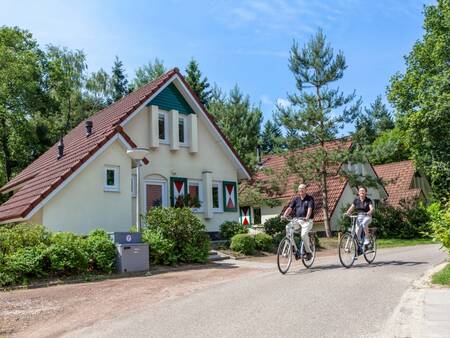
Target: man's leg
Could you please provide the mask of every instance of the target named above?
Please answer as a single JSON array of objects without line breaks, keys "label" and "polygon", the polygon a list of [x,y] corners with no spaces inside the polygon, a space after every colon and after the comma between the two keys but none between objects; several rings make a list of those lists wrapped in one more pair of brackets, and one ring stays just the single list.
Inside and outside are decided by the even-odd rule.
[{"label": "man's leg", "polygon": [[301,237],[304,244],[305,250],[308,253],[312,253],[312,251],[310,247],[309,235],[308,235],[313,226],[313,224],[312,220],[307,220],[309,221],[302,221],[301,224],[302,229],[301,232]]}]

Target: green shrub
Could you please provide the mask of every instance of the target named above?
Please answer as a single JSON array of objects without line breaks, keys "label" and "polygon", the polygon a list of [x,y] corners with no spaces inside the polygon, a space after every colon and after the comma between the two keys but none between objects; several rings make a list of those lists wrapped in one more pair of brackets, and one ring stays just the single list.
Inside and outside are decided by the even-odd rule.
[{"label": "green shrub", "polygon": [[13,225],[13,224],[0,227],[0,253],[7,255],[12,253],[19,249],[38,245],[42,243],[48,245],[50,241],[51,234],[44,226],[25,223]]},{"label": "green shrub", "polygon": [[231,240],[231,243],[230,248],[234,251],[242,253],[248,255],[250,255],[254,253],[256,245],[254,236],[247,234],[238,234],[234,236],[233,236]]},{"label": "green shrub", "polygon": [[88,236],[84,241],[86,253],[88,257],[88,271],[95,271],[109,273],[113,272],[115,268],[116,249],[114,244],[111,240],[108,235],[103,229],[97,229],[90,232]]},{"label": "green shrub", "polygon": [[232,221],[228,221],[221,224],[220,229],[220,234],[221,238],[227,240],[227,241],[231,240],[231,238],[237,234],[241,234],[248,233],[248,229],[245,226],[238,222]]},{"label": "green shrub", "polygon": [[278,246],[281,241],[285,236],[285,233],[277,233],[272,236],[273,245],[276,247],[278,247]]},{"label": "green shrub", "polygon": [[284,220],[282,220],[280,216],[276,216],[278,217],[271,218],[266,221],[263,225],[264,227],[265,233],[272,236],[279,233],[284,233],[286,229],[286,225],[288,224],[288,221]]},{"label": "green shrub", "polygon": [[45,245],[42,244],[32,247],[21,248],[9,255],[8,255],[4,271],[11,276],[16,283],[22,283],[27,281],[28,279],[41,277],[47,275],[46,270],[48,270],[48,260],[46,256],[46,249]]},{"label": "green shrub", "polygon": [[266,251],[271,251],[273,248],[272,238],[270,235],[263,233],[259,233],[254,236],[255,242],[255,246],[257,250]]},{"label": "green shrub", "polygon": [[430,225],[432,232],[432,237],[436,240],[442,243],[448,250],[450,255],[450,202],[448,202],[447,206],[443,208],[438,203],[434,203],[430,205],[427,209],[430,217]]},{"label": "green shrub", "polygon": [[177,263],[178,257],[174,251],[175,245],[175,241],[165,238],[161,231],[157,229],[145,229],[142,236],[143,241],[149,244],[149,249],[150,259],[152,263],[156,264],[171,265]]},{"label": "green shrub", "polygon": [[88,255],[85,250],[83,241],[80,237],[68,232],[62,232],[58,233],[54,233],[51,237],[51,245],[47,248],[46,253],[50,260],[51,271],[57,274],[67,275],[73,273],[78,273],[87,271],[88,263]]},{"label": "green shrub", "polygon": [[[144,241],[146,237],[159,243],[159,251],[163,254],[162,250],[169,250],[173,253],[166,252],[163,256],[170,257],[170,259],[163,259],[171,264],[181,262],[187,263],[202,262],[206,262],[209,252],[209,238],[205,232],[205,227],[189,208],[162,208],[152,208],[147,217],[148,228],[144,232],[150,231],[149,235],[144,236]],[[154,235],[156,231],[159,235]],[[168,240],[166,242],[161,240]]]}]

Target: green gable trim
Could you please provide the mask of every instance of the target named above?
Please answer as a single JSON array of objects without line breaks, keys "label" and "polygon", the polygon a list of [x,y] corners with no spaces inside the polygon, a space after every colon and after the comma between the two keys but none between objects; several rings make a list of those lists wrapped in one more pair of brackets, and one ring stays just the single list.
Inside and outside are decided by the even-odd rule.
[{"label": "green gable trim", "polygon": [[173,83],[170,83],[167,87],[162,90],[148,105],[157,105],[160,109],[169,111],[172,110],[177,110],[181,114],[187,115],[194,114],[193,110]]}]

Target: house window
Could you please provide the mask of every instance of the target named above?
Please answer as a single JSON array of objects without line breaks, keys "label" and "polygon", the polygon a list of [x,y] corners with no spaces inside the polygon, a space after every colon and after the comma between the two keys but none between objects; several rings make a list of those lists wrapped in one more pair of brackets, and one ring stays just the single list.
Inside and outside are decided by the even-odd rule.
[{"label": "house window", "polygon": [[200,205],[201,206],[197,207],[191,209],[195,212],[201,212],[203,209],[203,194],[202,183],[201,181],[193,180],[189,180],[188,185],[188,193],[191,200],[196,200]]},{"label": "house window", "polygon": [[131,179],[131,191],[132,197],[136,197],[137,185],[137,176],[134,174],[132,174]]},{"label": "house window", "polygon": [[104,191],[113,192],[118,192],[120,191],[119,178],[119,167],[117,166],[105,166],[104,175]]},{"label": "house window", "polygon": [[222,188],[222,184],[218,182],[213,182],[212,187],[213,207],[213,212],[223,212],[223,201]]},{"label": "house window", "polygon": [[168,113],[163,111],[161,112],[160,110],[158,120],[158,125],[159,139],[161,143],[169,143],[168,133],[169,129],[168,124],[169,123],[168,118]]},{"label": "house window", "polygon": [[180,144],[185,145],[187,145],[187,127],[186,118],[185,116],[181,116],[178,120],[179,140]]}]

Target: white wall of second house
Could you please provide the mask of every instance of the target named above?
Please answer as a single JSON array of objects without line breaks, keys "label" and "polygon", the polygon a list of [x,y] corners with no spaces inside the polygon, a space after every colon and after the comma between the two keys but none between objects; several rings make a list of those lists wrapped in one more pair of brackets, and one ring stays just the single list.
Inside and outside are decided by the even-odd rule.
[{"label": "white wall of second house", "polygon": [[284,206],[284,203],[283,205],[274,207],[270,207],[266,206],[261,207],[261,223],[264,224],[268,219],[273,218],[279,216]]},{"label": "white wall of second house", "polygon": [[[196,180],[202,180],[202,173],[206,170],[212,172],[212,180],[221,182],[226,181],[238,182],[237,171],[232,162],[226,154],[223,148],[206,127],[201,119],[198,119],[198,152],[194,153],[190,153],[189,148],[189,143],[185,146],[180,146],[178,150],[170,150],[170,145],[166,144],[161,144],[157,147],[150,149],[150,153],[148,157],[150,163],[141,167],[141,209],[144,213],[145,207],[145,200],[144,196],[145,188],[145,179],[158,177],[165,180],[169,191],[170,177],[181,177]],[[124,126],[125,131],[139,147],[149,147],[150,131],[149,125],[148,112],[145,108]],[[207,232],[218,231],[221,224],[226,221],[239,221],[239,207],[236,212],[218,212],[213,213],[213,218],[205,220],[203,212],[195,213],[206,226]]]},{"label": "white wall of second house", "polygon": [[[130,180],[131,174],[131,159],[127,156],[125,148],[116,140],[100,155],[90,163],[69,183],[51,199],[42,209],[42,223],[54,231],[68,231],[81,234],[85,234],[96,228],[102,228],[108,231],[128,231],[132,220]],[[120,167],[120,192],[104,192],[104,170],[106,164]]]}]

